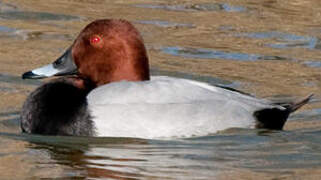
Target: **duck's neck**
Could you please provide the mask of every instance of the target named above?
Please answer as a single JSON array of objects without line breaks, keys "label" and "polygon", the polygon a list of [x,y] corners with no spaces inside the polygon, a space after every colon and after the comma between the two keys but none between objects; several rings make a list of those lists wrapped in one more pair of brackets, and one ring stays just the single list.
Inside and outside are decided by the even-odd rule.
[{"label": "duck's neck", "polygon": [[112,72],[110,78],[106,81],[108,82],[101,82],[97,85],[100,85],[112,82],[125,81],[143,81],[150,80],[150,76],[148,64],[145,63],[141,64],[139,62],[135,62],[138,64],[123,64],[118,67],[116,67],[115,71]]},{"label": "duck's neck", "polygon": [[95,76],[96,81],[94,81],[97,86],[103,85],[106,84],[113,82],[126,81],[143,81],[150,80],[149,64],[147,55],[145,49],[146,48],[142,45],[143,46],[139,48],[141,49],[130,50],[126,51],[114,53],[116,57],[110,56],[108,60],[112,59],[113,64],[106,64],[107,70],[108,71],[104,71],[105,69],[101,71],[100,71],[99,75]]}]

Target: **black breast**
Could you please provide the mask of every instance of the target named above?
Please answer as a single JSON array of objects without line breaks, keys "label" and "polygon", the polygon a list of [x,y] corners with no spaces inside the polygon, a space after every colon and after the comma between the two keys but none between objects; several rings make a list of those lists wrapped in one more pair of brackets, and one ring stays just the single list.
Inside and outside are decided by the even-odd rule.
[{"label": "black breast", "polygon": [[23,132],[36,134],[55,135],[66,135],[89,136],[94,135],[94,126],[89,112],[86,98],[88,91],[74,86],[72,82],[61,77],[60,79],[44,84],[31,93],[28,97],[23,106],[21,114],[21,127]]}]

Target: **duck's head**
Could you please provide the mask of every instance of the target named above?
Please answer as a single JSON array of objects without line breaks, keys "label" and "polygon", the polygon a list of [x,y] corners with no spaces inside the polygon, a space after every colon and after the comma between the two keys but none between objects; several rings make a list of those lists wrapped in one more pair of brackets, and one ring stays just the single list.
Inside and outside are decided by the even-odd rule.
[{"label": "duck's head", "polygon": [[64,54],[51,64],[33,70],[25,73],[21,76],[26,79],[44,78],[54,76],[75,75],[81,78],[87,79],[97,86],[112,82],[125,80],[130,81],[138,81],[149,80],[149,67],[147,53],[142,38],[136,28],[126,20],[114,20],[104,19],[102,20],[96,20],[85,27],[80,33],[72,45]]}]

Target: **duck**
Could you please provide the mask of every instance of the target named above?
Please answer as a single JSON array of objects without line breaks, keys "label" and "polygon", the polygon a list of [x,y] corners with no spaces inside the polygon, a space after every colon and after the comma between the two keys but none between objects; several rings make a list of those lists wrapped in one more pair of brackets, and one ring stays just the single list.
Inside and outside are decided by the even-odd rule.
[{"label": "duck", "polygon": [[56,76],[55,78],[35,89],[27,98],[22,107],[21,114],[21,128],[23,133],[50,135],[117,137],[145,138],[147,139],[192,137],[210,135],[229,128],[259,128],[275,130],[282,130],[290,114],[309,102],[312,95],[295,102],[276,102],[266,99],[261,99],[234,89],[188,79],[164,76],[150,76],[149,60],[142,36],[138,31],[129,21],[120,19],[100,19],[90,23],[82,30],[69,48],[57,59],[52,63],[22,74],[22,79],[41,79]]}]

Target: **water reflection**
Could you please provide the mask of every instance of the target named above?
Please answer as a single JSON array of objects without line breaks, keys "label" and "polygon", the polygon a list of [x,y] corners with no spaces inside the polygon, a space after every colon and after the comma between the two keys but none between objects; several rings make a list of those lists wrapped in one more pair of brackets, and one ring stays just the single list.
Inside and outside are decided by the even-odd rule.
[{"label": "water reflection", "polygon": [[213,50],[200,48],[195,48],[175,47],[165,47],[160,50],[165,53],[176,56],[180,56],[188,58],[212,59],[221,59],[230,60],[247,61],[268,60],[289,60],[288,58],[284,57],[268,55],[262,55],[250,54],[234,52],[226,52],[217,50]]},{"label": "water reflection", "polygon": [[274,48],[282,48],[280,49],[287,48],[300,48],[315,49],[317,46],[319,41],[316,37],[302,36],[286,33],[274,31],[270,31],[272,32],[264,32],[244,33],[239,33],[235,36],[240,37],[245,37],[257,39],[269,39],[279,41],[278,43],[271,43],[265,45]]},{"label": "water reflection", "polygon": [[233,6],[228,4],[222,3],[205,3],[201,4],[180,4],[176,5],[158,4],[138,4],[134,6],[137,7],[144,8],[161,9],[173,11],[217,11],[236,12],[241,12],[246,11],[246,8],[245,7],[237,6]]},{"label": "water reflection", "polygon": [[10,20],[36,20],[40,21],[57,20],[79,20],[80,18],[73,16],[60,14],[56,14],[44,12],[37,12],[19,11],[10,11],[6,12],[0,12],[0,17],[1,19]]},{"label": "water reflection", "polygon": [[[35,21],[63,21],[76,20],[80,20],[80,17],[72,16],[71,15],[57,14],[45,12],[32,12],[21,10],[15,6],[8,4],[0,2],[0,20],[12,20]],[[12,38],[16,39],[17,38],[22,38],[23,40],[38,39],[53,39],[68,40],[72,40],[71,36],[67,34],[58,34],[45,32],[35,31],[30,31],[21,29],[17,29],[5,26],[0,26],[0,37]]]},{"label": "water reflection", "polygon": [[4,87],[0,86],[0,92],[13,92],[16,90],[14,88],[8,87]]},{"label": "water reflection", "polygon": [[0,12],[10,11],[14,11],[18,9],[18,7],[11,4],[5,3],[4,4],[1,0],[0,2]]},{"label": "water reflection", "polygon": [[72,38],[71,35],[67,34],[59,34],[49,33],[38,31],[28,31],[20,30],[22,31],[17,31],[15,34],[22,38],[24,40],[31,40],[35,39],[40,40],[38,39],[49,40],[66,40],[70,41],[73,40],[73,36]]},{"label": "water reflection", "polygon": [[17,7],[13,5],[5,3],[2,3],[0,0],[0,19],[9,20],[36,20],[40,21],[57,20],[79,20],[80,18],[75,16],[59,14],[55,14],[46,12],[37,12],[25,11],[21,10]]},{"label": "water reflection", "polygon": [[271,131],[259,130],[237,129],[230,129],[215,135],[209,136],[186,139],[168,140],[150,140],[123,138],[93,138],[69,137],[59,137],[28,135],[16,135],[5,133],[0,133],[0,136],[4,136],[18,140],[23,140],[31,143],[29,146],[31,152],[46,151],[53,161],[49,164],[43,164],[43,166],[49,166],[53,163],[59,166],[67,166],[64,171],[63,178],[78,178],[82,177],[103,179],[106,178],[127,178],[131,179],[152,178],[158,178],[163,179],[176,177],[174,179],[214,178],[233,169],[243,168],[268,173],[272,171],[276,171],[280,168],[287,168],[288,172],[293,172],[297,169],[304,168],[316,167],[320,166],[321,154],[315,154],[317,148],[321,151],[321,146],[317,137],[321,133],[316,131],[308,133]]},{"label": "water reflection", "polygon": [[309,67],[317,68],[321,68],[321,62],[319,61],[307,61],[303,63],[305,65]]},{"label": "water reflection", "polygon": [[19,116],[20,112],[21,111],[15,111],[11,112],[0,112],[0,118],[5,117],[15,117]]},{"label": "water reflection", "polygon": [[307,119],[312,120],[320,120],[321,118],[321,108],[317,108],[315,109],[311,109],[313,110],[306,111],[299,113],[295,114],[293,117],[294,120],[303,120]]},{"label": "water reflection", "polygon": [[1,82],[4,83],[8,83],[21,85],[22,84],[27,85],[31,85],[38,86],[42,84],[42,81],[38,80],[24,80],[20,77],[22,76],[18,76],[6,74],[1,74],[0,72],[0,84]]},{"label": "water reflection", "polygon": [[4,26],[0,26],[0,33],[8,33],[16,31],[15,29]]},{"label": "water reflection", "polygon": [[71,35],[67,34],[58,34],[47,32],[37,31],[21,30],[8,27],[4,26],[0,26],[0,37],[10,38],[14,39],[31,40],[35,39],[40,40],[38,39],[49,40],[58,40],[56,39],[62,40],[66,40],[70,41],[74,39],[73,38]]},{"label": "water reflection", "polygon": [[191,28],[195,26],[193,24],[189,24],[177,23],[165,21],[157,20],[139,20],[141,21],[136,21],[137,23],[144,24],[156,25],[157,26],[169,28],[167,27],[186,27]]}]

